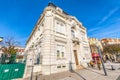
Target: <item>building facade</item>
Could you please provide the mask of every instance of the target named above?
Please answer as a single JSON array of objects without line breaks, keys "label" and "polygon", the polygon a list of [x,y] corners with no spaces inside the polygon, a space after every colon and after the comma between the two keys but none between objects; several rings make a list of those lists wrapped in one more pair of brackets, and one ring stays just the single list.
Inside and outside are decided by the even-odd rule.
[{"label": "building facade", "polygon": [[[17,54],[16,58],[20,58],[23,59],[24,55],[24,50],[26,49],[20,46],[15,46],[14,46],[16,50],[17,48],[16,56]],[[4,52],[2,50],[3,45],[0,45],[0,57],[1,57],[3,53],[4,55]]]},{"label": "building facade", "polygon": [[103,38],[105,39],[101,39],[101,42],[103,46],[107,45],[116,44],[120,44],[120,39],[118,38]]},{"label": "building facade", "polygon": [[0,59],[3,53],[1,48],[3,47],[0,45]]},{"label": "building facade", "polygon": [[86,29],[82,24],[82,23],[78,21],[75,17],[68,14],[62,10],[62,9],[51,3],[50,2],[46,8],[45,8],[31,34],[26,44],[26,46],[25,50],[27,54],[27,65],[26,72],[29,71],[29,67],[30,65],[34,65],[34,72],[36,72],[41,71],[43,75],[44,74],[48,75],[52,73],[56,73],[73,69],[79,69],[83,67],[87,67],[87,62],[88,64],[91,59],[91,56],[89,44],[88,42]]},{"label": "building facade", "polygon": [[[108,50],[108,53],[106,50],[106,54],[103,56],[105,57],[109,60],[113,61],[117,61],[120,62],[120,52],[117,50],[120,50],[120,46],[119,48],[120,44],[120,39],[118,38],[105,38],[101,39],[101,42],[104,49]],[[111,48],[107,49],[106,49],[106,46]],[[116,48],[118,49],[115,49]]]},{"label": "building facade", "polygon": [[17,50],[16,62],[24,62],[25,60],[25,56],[26,58],[24,50],[26,49],[20,46],[15,46],[15,50],[16,48]]},{"label": "building facade", "polygon": [[0,59],[2,55],[2,52],[3,54],[1,47],[2,49],[2,44],[1,46],[3,39],[3,37],[0,37]]},{"label": "building facade", "polygon": [[97,61],[100,57],[98,50],[98,47],[102,52],[103,50],[103,48],[101,42],[96,38],[88,38],[91,51],[92,58],[95,64],[96,62],[97,64]]},{"label": "building facade", "polygon": [[101,41],[96,38],[88,38],[91,51],[91,53],[98,53],[98,51],[97,47],[99,47],[102,51],[103,49],[101,42]]}]

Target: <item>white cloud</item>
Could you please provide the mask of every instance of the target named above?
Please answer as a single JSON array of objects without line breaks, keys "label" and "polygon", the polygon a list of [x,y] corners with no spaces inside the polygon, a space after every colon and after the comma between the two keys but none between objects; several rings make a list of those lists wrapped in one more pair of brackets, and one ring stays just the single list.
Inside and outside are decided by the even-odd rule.
[{"label": "white cloud", "polygon": [[[109,24],[100,25],[103,23],[115,13],[120,9],[119,7],[117,7],[113,9],[108,13],[109,14],[105,16],[101,19],[102,20],[98,22],[96,26],[96,28],[93,28],[88,30],[88,34],[92,37],[99,37],[100,38],[110,36],[114,36],[118,35],[118,34],[120,31],[119,26],[120,28],[119,24],[120,26],[119,20],[120,22],[120,18],[118,17],[114,19],[111,19],[113,20],[109,22]],[[113,22],[114,22],[114,23],[113,24]]]},{"label": "white cloud", "polygon": [[113,9],[107,14],[109,15],[104,16],[98,23],[97,25],[99,25],[106,21],[106,20],[119,10],[119,7],[117,7]]},{"label": "white cloud", "polygon": [[88,33],[101,29],[100,28],[102,27],[98,27],[90,29],[89,28]]},{"label": "white cloud", "polygon": [[100,29],[93,32],[90,32],[92,33],[88,36],[93,37],[95,37],[101,39],[99,38],[112,37],[120,37],[120,31],[119,26],[120,28],[120,23],[119,22],[115,22],[117,23],[111,25],[111,24],[107,26],[103,25],[105,26],[101,26],[104,27]]}]

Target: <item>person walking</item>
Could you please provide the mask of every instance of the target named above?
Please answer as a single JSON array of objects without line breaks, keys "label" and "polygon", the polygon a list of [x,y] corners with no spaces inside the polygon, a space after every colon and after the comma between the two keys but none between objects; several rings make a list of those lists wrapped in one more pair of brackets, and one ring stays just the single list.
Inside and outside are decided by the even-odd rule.
[{"label": "person walking", "polygon": [[100,71],[101,69],[101,61],[99,57],[97,61],[97,66]]},{"label": "person walking", "polygon": [[94,67],[94,63],[91,59],[90,64],[92,68]]}]

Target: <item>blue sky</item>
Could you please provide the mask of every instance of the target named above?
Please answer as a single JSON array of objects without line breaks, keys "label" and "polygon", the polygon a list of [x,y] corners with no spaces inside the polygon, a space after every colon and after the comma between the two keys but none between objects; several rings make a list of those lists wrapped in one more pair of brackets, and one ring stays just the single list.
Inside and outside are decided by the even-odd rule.
[{"label": "blue sky", "polygon": [[87,29],[89,38],[90,37],[95,37],[99,39],[107,37],[108,38],[112,37],[115,38],[120,38],[120,0],[0,0],[0,36],[4,37],[5,38],[9,36],[13,37],[22,44],[19,45],[25,46],[25,44],[32,30],[44,8],[47,6],[50,1],[52,2],[61,8],[66,12],[69,14],[75,16]]}]

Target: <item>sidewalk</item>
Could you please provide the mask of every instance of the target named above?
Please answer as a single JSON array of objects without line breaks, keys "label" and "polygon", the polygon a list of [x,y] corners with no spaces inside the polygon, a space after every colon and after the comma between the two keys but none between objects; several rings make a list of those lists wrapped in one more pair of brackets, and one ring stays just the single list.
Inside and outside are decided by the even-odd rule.
[{"label": "sidewalk", "polygon": [[[120,75],[120,70],[109,70],[107,69],[108,76],[104,76],[104,74],[103,70],[99,70],[95,68],[96,69],[87,68],[85,69],[73,71],[68,71],[60,73],[54,74],[48,75],[50,76],[45,76],[41,75],[37,76],[37,79],[36,78],[34,75],[33,80],[113,80],[117,80],[117,79]],[[30,80],[28,79],[22,79],[25,80]],[[120,80],[119,78],[118,80]]]},{"label": "sidewalk", "polygon": [[[35,76],[34,74],[33,79],[34,80],[120,80],[120,63],[109,63],[111,64],[105,63],[105,65],[108,76],[105,76],[104,73],[103,68],[102,70],[98,70],[98,68],[96,67],[92,68],[88,67],[90,68],[80,69],[82,70],[68,71],[59,73],[48,75],[50,76],[40,75]],[[112,70],[111,68],[111,65],[113,65],[115,69],[116,70]],[[30,78],[24,78],[26,79],[21,79],[24,80],[30,80]]]}]

